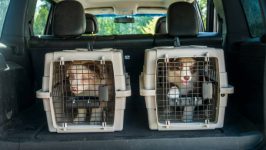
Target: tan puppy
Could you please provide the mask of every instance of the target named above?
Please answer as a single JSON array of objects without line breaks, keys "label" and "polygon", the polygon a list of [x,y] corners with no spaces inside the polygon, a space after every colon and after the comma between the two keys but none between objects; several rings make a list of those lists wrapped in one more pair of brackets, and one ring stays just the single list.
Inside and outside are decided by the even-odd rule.
[{"label": "tan puppy", "polygon": [[[103,71],[100,65],[95,63],[96,62],[82,61],[77,61],[70,63],[67,68],[67,77],[69,77],[70,89],[71,92],[76,96],[94,96],[99,97],[99,92],[98,92],[100,84],[101,85],[106,85],[107,83],[106,78],[107,80],[107,73]],[[106,107],[106,103],[102,101],[99,108],[91,108],[90,121],[93,122],[97,121],[101,121],[102,117],[102,111],[103,107]],[[77,116],[75,117],[73,121],[76,122],[82,122],[86,120],[87,110],[86,108],[78,108]]]}]

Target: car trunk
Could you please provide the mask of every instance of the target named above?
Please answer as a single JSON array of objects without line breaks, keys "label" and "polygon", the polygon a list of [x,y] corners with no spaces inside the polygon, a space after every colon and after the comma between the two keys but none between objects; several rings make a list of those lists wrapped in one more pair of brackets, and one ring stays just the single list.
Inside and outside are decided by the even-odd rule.
[{"label": "car trunk", "polygon": [[[6,18],[12,18],[5,21],[5,28],[1,41],[8,46],[0,46],[0,52],[4,57],[0,56],[0,147],[7,149],[94,149],[191,149],[250,149],[259,148],[264,139],[264,93],[265,45],[258,40],[243,41],[239,42],[239,36],[234,35],[240,33],[228,30],[227,39],[225,46],[226,62],[228,71],[229,83],[235,86],[235,94],[229,96],[226,110],[224,127],[220,129],[210,130],[180,131],[153,131],[148,128],[148,120],[144,97],[139,96],[139,87],[138,78],[144,61],[139,59],[144,57],[144,50],[153,46],[143,46],[137,44],[133,46],[117,46],[113,48],[125,49],[129,48],[129,51],[125,50],[125,55],[131,55],[131,60],[125,60],[126,68],[131,76],[131,80],[132,96],[127,99],[124,121],[124,126],[123,131],[108,133],[76,133],[66,134],[52,133],[48,131],[47,122],[43,106],[42,100],[35,98],[35,92],[40,86],[35,80],[40,80],[42,75],[36,73],[34,69],[43,69],[33,66],[42,66],[43,55],[31,55],[32,48],[29,43],[31,35],[27,35],[28,28],[24,27],[23,22],[28,27],[28,22],[32,16],[25,15],[35,10],[26,10],[26,8],[36,6],[27,1],[18,1],[12,0],[10,4],[10,10]],[[226,11],[233,10],[233,6],[240,6],[229,0],[224,0]],[[245,81],[252,78],[252,82],[246,87]],[[233,15],[231,16],[226,16],[228,20],[238,20],[230,17],[237,17]],[[255,51],[251,56],[248,49],[252,49]],[[258,70],[254,70],[254,66],[259,66]],[[138,46],[142,47],[143,51],[138,50]],[[138,39],[134,41],[138,43]]]}]

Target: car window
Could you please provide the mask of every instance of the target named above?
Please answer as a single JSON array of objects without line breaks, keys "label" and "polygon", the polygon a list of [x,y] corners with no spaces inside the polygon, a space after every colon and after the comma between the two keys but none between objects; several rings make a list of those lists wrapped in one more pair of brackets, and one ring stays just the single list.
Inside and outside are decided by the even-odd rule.
[{"label": "car window", "polygon": [[[99,29],[98,35],[114,35],[133,34],[154,34],[155,30],[155,26],[158,19],[165,15],[143,15],[139,14],[141,15],[126,16],[108,15],[96,15],[97,20]],[[130,23],[116,23],[115,20],[117,18],[122,18],[124,17],[133,18],[134,20],[134,22]]]},{"label": "car window", "polygon": [[1,36],[3,27],[6,15],[10,1],[11,0],[0,0],[0,38]]},{"label": "car window", "polygon": [[197,0],[197,4],[198,3],[201,15],[204,26],[205,28],[206,26],[207,21],[206,23],[207,15],[207,0]]},{"label": "car window", "polygon": [[38,0],[36,6],[35,12],[34,19],[33,29],[34,35],[44,35],[44,33],[45,31],[48,18],[51,7],[51,3],[47,2],[49,1],[43,0]]},{"label": "car window", "polygon": [[265,30],[263,20],[262,14],[259,3],[259,0],[241,0],[246,17],[247,22],[249,27],[250,33],[252,37],[258,37],[262,36],[265,32]]}]

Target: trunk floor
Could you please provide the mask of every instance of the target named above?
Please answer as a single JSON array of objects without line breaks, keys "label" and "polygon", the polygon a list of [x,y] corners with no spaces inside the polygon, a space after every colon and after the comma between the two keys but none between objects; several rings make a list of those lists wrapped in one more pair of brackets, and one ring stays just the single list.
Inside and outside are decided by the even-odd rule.
[{"label": "trunk floor", "polygon": [[66,149],[86,149],[90,148],[105,149],[171,149],[178,147],[182,149],[199,149],[203,148],[208,149],[244,149],[253,148],[263,140],[263,135],[253,124],[238,113],[229,108],[226,109],[225,123],[223,129],[210,130],[188,131],[151,131],[148,127],[148,121],[144,98],[139,96],[138,97],[136,90],[131,97],[127,99],[127,104],[124,117],[124,127],[123,131],[111,133],[71,133],[65,134],[51,133],[48,131],[46,119],[41,100],[38,100],[33,106],[16,117],[7,123],[1,126],[0,145],[12,149],[35,149],[62,148],[62,146]]}]

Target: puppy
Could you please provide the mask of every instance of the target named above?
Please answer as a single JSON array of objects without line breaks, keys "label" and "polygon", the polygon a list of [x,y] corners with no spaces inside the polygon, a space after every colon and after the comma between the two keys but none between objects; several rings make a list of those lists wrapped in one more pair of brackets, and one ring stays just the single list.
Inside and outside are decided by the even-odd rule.
[{"label": "puppy", "polygon": [[[99,97],[99,86],[102,85],[110,84],[111,83],[106,80],[107,78],[107,72],[104,72],[99,64],[94,63],[96,62],[80,61],[76,61],[69,64],[68,65],[66,74],[69,79],[70,86],[70,90],[74,95],[75,96],[94,96]],[[90,122],[92,122],[101,121],[102,117],[102,111],[104,107],[106,107],[107,103],[105,102],[100,102],[100,107],[98,108],[91,108],[90,112]],[[82,122],[86,120],[87,113],[87,109],[85,108],[78,108],[76,117],[72,120],[75,122]]]},{"label": "puppy", "polygon": [[168,82],[170,83],[171,87],[177,87],[179,90],[179,94],[180,96],[184,95],[188,95],[188,93],[192,91],[194,86],[193,84],[199,80],[199,77],[196,64],[196,60],[192,58],[180,58],[176,59],[170,59],[170,62],[168,68]]},{"label": "puppy", "polygon": [[[171,87],[168,93],[169,103],[170,106],[175,106],[175,100],[181,96],[188,96],[191,91],[193,91],[195,82],[199,81],[199,76],[196,66],[197,68],[196,60],[192,58],[180,58],[176,59],[170,59],[170,62],[168,68],[168,75],[167,77]],[[194,106],[185,106],[183,110],[183,114],[182,118],[183,122],[191,122],[193,118],[193,116]],[[164,113],[171,113],[171,109],[174,109],[172,108],[167,108]]]}]

